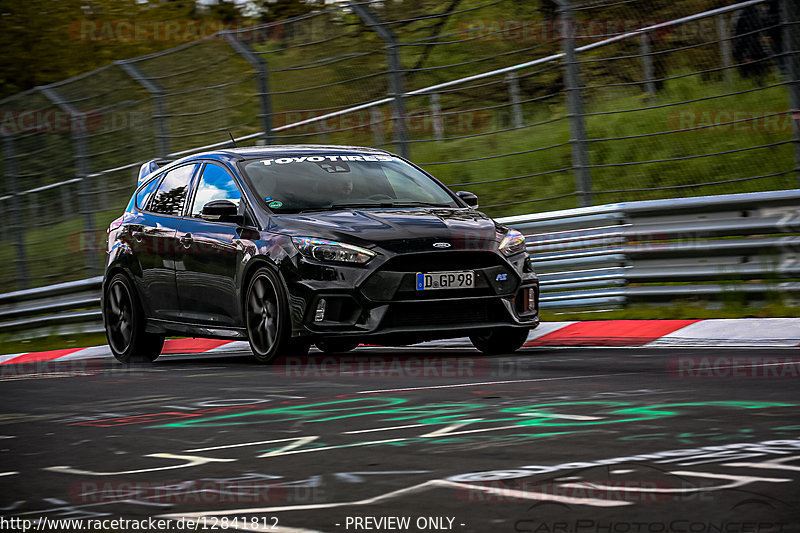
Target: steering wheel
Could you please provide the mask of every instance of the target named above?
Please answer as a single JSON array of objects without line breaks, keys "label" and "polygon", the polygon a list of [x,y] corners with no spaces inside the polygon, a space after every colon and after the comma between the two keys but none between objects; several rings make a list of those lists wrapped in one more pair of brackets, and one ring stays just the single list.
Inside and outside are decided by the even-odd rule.
[{"label": "steering wheel", "polygon": [[385,194],[379,193],[380,194],[375,194],[368,197],[368,199],[373,200],[379,201],[384,200],[395,200],[390,196]]}]

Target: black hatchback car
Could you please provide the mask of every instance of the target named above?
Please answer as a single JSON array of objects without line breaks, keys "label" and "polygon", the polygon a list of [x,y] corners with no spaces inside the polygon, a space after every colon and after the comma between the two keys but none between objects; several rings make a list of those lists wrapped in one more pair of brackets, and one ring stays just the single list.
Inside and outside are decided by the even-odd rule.
[{"label": "black hatchback car", "polygon": [[325,352],[346,352],[362,342],[397,345],[468,335],[476,348],[485,353],[511,352],[522,346],[530,329],[538,326],[538,281],[525,251],[525,238],[517,231],[501,226],[477,209],[477,197],[464,191],[455,193],[414,164],[385,151],[359,147],[298,145],[230,149],[194,155],[158,167],[155,161],[143,165],[138,186],[123,215],[110,224],[102,306],[109,345],[119,361],[128,362],[134,357],[154,360],[160,353],[166,335],[249,340],[255,361],[266,363],[280,354],[306,354],[312,343]]}]

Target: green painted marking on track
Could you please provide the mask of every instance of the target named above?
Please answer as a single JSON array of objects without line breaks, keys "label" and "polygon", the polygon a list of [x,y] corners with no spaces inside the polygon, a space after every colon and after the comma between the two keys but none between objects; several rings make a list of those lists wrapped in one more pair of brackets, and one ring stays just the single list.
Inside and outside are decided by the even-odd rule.
[{"label": "green painted marking on track", "polygon": [[[418,423],[433,425],[467,423],[479,417],[481,424],[508,423],[524,427],[577,427],[603,425],[652,420],[681,415],[680,407],[728,407],[736,409],[759,409],[779,407],[792,407],[798,404],[770,402],[743,401],[689,402],[652,405],[634,405],[630,402],[612,401],[584,401],[545,403],[503,408],[492,411],[491,405],[471,403],[448,403],[406,407],[399,406],[408,402],[406,398],[383,397],[370,397],[273,408],[193,419],[188,419],[148,427],[219,427],[301,421],[312,423],[327,422],[352,418],[384,415],[379,421],[392,422],[413,420]],[[559,413],[557,408],[587,407],[597,408],[586,411],[599,419],[580,419],[586,414]],[[514,414],[514,417],[490,418],[498,414]]]}]

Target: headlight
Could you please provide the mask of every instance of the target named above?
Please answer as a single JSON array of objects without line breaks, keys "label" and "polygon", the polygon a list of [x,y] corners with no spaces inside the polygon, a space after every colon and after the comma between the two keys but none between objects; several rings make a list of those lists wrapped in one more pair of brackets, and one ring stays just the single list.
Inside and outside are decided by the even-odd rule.
[{"label": "headlight", "polygon": [[322,239],[306,237],[293,237],[292,239],[295,246],[302,255],[321,261],[355,263],[362,264],[366,263],[375,257],[376,253],[370,250],[356,246]]},{"label": "headlight", "polygon": [[525,238],[523,234],[516,230],[510,229],[501,242],[498,249],[506,256],[510,256],[525,250]]}]

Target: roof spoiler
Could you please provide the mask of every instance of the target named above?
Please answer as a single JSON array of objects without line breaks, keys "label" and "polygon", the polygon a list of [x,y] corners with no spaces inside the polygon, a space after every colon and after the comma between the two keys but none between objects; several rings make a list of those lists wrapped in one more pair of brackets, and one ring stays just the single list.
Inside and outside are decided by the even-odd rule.
[{"label": "roof spoiler", "polygon": [[138,175],[137,186],[142,184],[145,178],[163,166],[174,161],[169,159],[155,159],[148,161],[141,165]]}]

